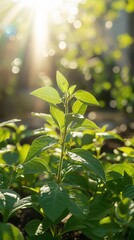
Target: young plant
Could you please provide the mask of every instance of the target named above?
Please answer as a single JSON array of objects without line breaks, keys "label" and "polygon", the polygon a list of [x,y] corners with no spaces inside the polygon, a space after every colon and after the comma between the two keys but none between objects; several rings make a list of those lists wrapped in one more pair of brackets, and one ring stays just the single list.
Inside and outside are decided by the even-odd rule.
[{"label": "young plant", "polygon": [[[85,117],[88,106],[99,104],[93,95],[86,91],[81,90],[77,90],[75,85],[71,86],[62,74],[57,71],[57,84],[59,91],[51,87],[45,87],[35,90],[31,94],[48,102],[50,110],[50,114],[42,113],[32,113],[33,116],[42,118],[45,123],[43,128],[35,130],[29,133],[23,125],[17,126],[15,122],[19,120],[12,120],[0,124],[0,162],[1,166],[0,173],[0,211],[1,215],[0,232],[0,239],[7,240],[24,240],[16,221],[15,227],[12,223],[12,217],[17,217],[18,212],[20,216],[20,222],[22,222],[20,211],[23,213],[23,209],[30,211],[31,213],[26,222],[22,223],[25,228],[25,240],[46,240],[77,239],[76,235],[81,233],[81,239],[85,239],[100,240],[105,239],[118,240],[133,239],[134,231],[134,164],[133,160],[134,150],[134,138],[124,140],[117,134],[112,131],[107,131],[105,126],[100,129],[96,124]],[[20,141],[27,136],[34,136],[34,140],[30,146]],[[116,142],[116,149],[109,150],[106,144],[109,139]],[[31,214],[36,212],[36,218]],[[74,238],[69,237],[74,233]]]},{"label": "young plant", "polygon": [[[38,194],[38,198],[39,204],[38,209],[41,209],[45,222],[49,219],[50,226],[47,229],[51,230],[52,237],[61,239],[63,234],[68,231],[72,231],[73,227],[71,226],[64,228],[59,228],[59,223],[67,219],[75,217],[81,219],[85,219],[87,215],[89,207],[89,203],[93,191],[89,179],[94,182],[97,188],[97,182],[105,182],[105,174],[102,166],[99,160],[88,151],[82,148],[77,148],[73,139],[75,135],[81,135],[84,130],[91,129],[99,129],[96,124],[84,116],[88,106],[93,105],[100,105],[93,95],[86,91],[82,90],[75,90],[77,85],[69,86],[68,82],[60,72],[57,72],[57,83],[60,93],[52,87],[42,87],[32,92],[31,94],[43,100],[48,102],[50,109],[50,114],[38,113],[34,113],[32,114],[45,120],[45,134],[42,135],[34,140],[30,148],[26,158],[22,165],[21,174],[29,174],[44,171],[45,175]],[[75,224],[74,229],[78,229]],[[43,226],[45,228],[44,223]]]}]

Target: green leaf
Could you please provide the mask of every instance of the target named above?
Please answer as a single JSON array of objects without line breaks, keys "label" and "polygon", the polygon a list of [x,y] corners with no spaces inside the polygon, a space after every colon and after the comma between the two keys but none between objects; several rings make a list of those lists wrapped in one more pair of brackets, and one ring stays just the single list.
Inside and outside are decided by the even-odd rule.
[{"label": "green leaf", "polygon": [[79,219],[85,219],[88,209],[89,205],[88,204],[88,198],[80,191],[75,191],[75,190],[70,194],[71,196],[68,204],[68,208],[71,213],[76,217]]},{"label": "green leaf", "polygon": [[73,187],[77,186],[82,188],[83,189],[87,190],[89,185],[89,182],[87,178],[77,173],[79,172],[76,171],[74,169],[72,173],[72,171],[66,174],[65,178],[64,179],[65,184],[71,185]]},{"label": "green leaf", "polygon": [[72,130],[76,129],[81,130],[94,129],[98,129],[98,126],[92,121],[86,118],[82,115],[78,114],[67,114],[65,117],[65,124],[67,128],[69,124],[72,123],[70,126],[71,131]]},{"label": "green leaf", "polygon": [[[47,163],[45,160],[39,157],[35,157],[30,161],[24,162],[24,165],[23,162],[21,166],[20,164],[20,170],[18,167],[18,172],[17,176],[19,176],[23,174],[25,175],[26,174],[32,174],[41,173],[45,171],[45,172],[49,172],[50,171]],[[21,167],[22,165],[22,169]]]},{"label": "green leaf", "polygon": [[17,200],[14,204],[10,213],[11,214],[12,214],[19,210],[19,209],[23,209],[31,207],[33,204],[32,197],[31,196],[27,196],[27,197],[20,199]]},{"label": "green leaf", "polygon": [[94,174],[98,177],[102,178],[105,182],[105,173],[101,164],[99,160],[94,157],[89,151],[83,149],[77,148],[75,149],[70,152],[69,153],[70,158],[81,164]]},{"label": "green leaf", "polygon": [[32,220],[26,224],[25,228],[26,232],[29,236],[33,236],[38,235],[43,233],[42,225],[41,220],[37,219],[34,219]]},{"label": "green leaf", "polygon": [[41,207],[42,207],[48,218],[54,222],[58,219],[67,207],[68,203],[68,199],[69,199],[67,194],[65,190],[59,185],[53,182],[50,182],[42,187],[41,190],[39,198],[39,202]]},{"label": "green leaf", "polygon": [[113,132],[107,131],[109,132],[100,132],[96,133],[96,136],[101,137],[107,140],[108,139],[117,139],[121,141],[124,141],[122,137],[117,134]]},{"label": "green leaf", "polygon": [[19,160],[19,156],[18,152],[7,152],[3,154],[3,160],[4,160],[6,164],[14,166],[12,165],[15,165]]},{"label": "green leaf", "polygon": [[1,189],[0,192],[0,211],[3,216],[4,221],[6,222],[10,216],[11,214],[11,212],[15,203],[20,199],[19,195],[15,192],[11,190]]},{"label": "green leaf", "polygon": [[53,126],[54,124],[55,126],[55,123],[51,115],[50,114],[38,113],[32,112],[31,114],[33,115],[31,116],[38,117],[44,120],[48,123]]},{"label": "green leaf", "polygon": [[86,118],[85,118],[81,115],[77,116],[79,115],[76,115],[75,114],[74,119],[76,122],[72,128],[72,129],[76,129],[82,131],[82,130],[93,129],[98,129],[99,127],[92,121]]},{"label": "green leaf", "polygon": [[51,225],[53,225],[53,223],[46,215],[42,222],[43,228],[45,232],[49,230]]},{"label": "green leaf", "polygon": [[18,228],[11,224],[5,223],[0,223],[0,239],[3,240],[24,240],[23,236],[22,235],[22,234]]},{"label": "green leaf", "polygon": [[121,199],[121,200],[115,208],[115,214],[118,221],[120,223],[124,225],[128,224],[132,219],[133,218],[134,210],[134,203],[131,199],[127,198],[123,198],[125,199]]},{"label": "green leaf", "polygon": [[111,211],[111,205],[109,201],[105,199],[105,196],[103,195],[99,195],[101,196],[97,196],[90,202],[89,209],[89,213],[88,215],[91,220],[99,220],[103,218],[108,215]]},{"label": "green leaf", "polygon": [[122,194],[123,198],[127,198],[134,199],[134,186],[130,185],[129,185],[127,186],[123,189],[123,190]]},{"label": "green leaf", "polygon": [[87,109],[87,107],[88,105],[78,100],[76,101],[75,101],[72,107],[72,109],[73,113],[77,114],[81,114],[81,115],[85,114],[85,113]]},{"label": "green leaf", "polygon": [[76,85],[72,85],[68,90],[68,92],[71,96],[73,94],[76,87]]},{"label": "green leaf", "polygon": [[65,225],[64,230],[65,228],[65,232],[69,232],[74,231],[79,229],[79,230],[85,227],[84,225],[83,227],[82,220],[83,219],[76,218],[76,217],[72,215],[68,220]]},{"label": "green leaf", "polygon": [[65,125],[65,116],[64,112],[60,110],[57,106],[51,104],[50,107],[50,112],[57,125],[58,125],[60,129],[63,129]]},{"label": "green leaf", "polygon": [[120,147],[117,149],[127,154],[128,156],[133,157],[134,157],[134,148],[128,147]]},{"label": "green leaf", "polygon": [[100,220],[99,224],[97,225],[96,226],[94,230],[93,228],[93,233],[99,237],[101,237],[101,239],[104,239],[104,237],[110,236],[115,233],[118,233],[120,230],[120,226],[112,220],[111,219],[109,216],[107,217],[106,217]]},{"label": "green leaf", "polygon": [[56,104],[62,103],[61,102],[61,101],[59,93],[52,87],[43,87],[41,88],[40,88],[32,92],[31,94],[39,98],[44,100],[49,103]]},{"label": "green leaf", "polygon": [[10,133],[9,129],[4,128],[0,128],[0,143],[8,139],[9,139],[10,135]]},{"label": "green leaf", "polygon": [[57,72],[56,76],[57,82],[57,84],[60,90],[64,93],[66,93],[68,90],[69,85],[68,82],[64,76],[58,71]]},{"label": "green leaf", "polygon": [[97,105],[98,107],[99,104],[95,97],[91,94],[88,92],[84,90],[79,90],[75,92],[74,95],[75,98],[87,104],[92,105]]},{"label": "green leaf", "polygon": [[20,119],[14,119],[0,123],[0,127],[7,126],[13,123],[15,123],[21,121]]},{"label": "green leaf", "polygon": [[124,175],[124,171],[125,172],[130,176],[134,176],[134,168],[133,164],[125,162],[124,163],[112,164],[107,170],[107,172],[112,171],[114,171],[120,173],[122,175]]},{"label": "green leaf", "polygon": [[41,153],[41,151],[43,151],[51,147],[58,142],[57,141],[55,138],[54,138],[47,136],[41,136],[39,137],[33,141],[27,155],[25,162],[29,161],[30,160]]}]

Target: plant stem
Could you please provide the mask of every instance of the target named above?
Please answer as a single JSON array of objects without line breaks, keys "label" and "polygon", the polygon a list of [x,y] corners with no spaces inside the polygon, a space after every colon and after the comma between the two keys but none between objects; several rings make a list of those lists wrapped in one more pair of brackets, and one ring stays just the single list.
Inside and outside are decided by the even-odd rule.
[{"label": "plant stem", "polygon": [[58,172],[57,179],[59,184],[61,181],[61,175],[63,163],[64,154],[65,150],[65,146],[66,132],[64,132],[63,136],[63,140],[61,146],[61,154],[59,163]]},{"label": "plant stem", "polygon": [[[62,135],[61,151],[61,154],[58,168],[57,179],[58,183],[60,183],[62,179],[62,172],[61,174],[62,170],[63,162],[65,150],[66,135],[66,126],[65,128]],[[65,98],[65,104],[64,102],[65,110],[65,115],[68,114],[68,97],[66,93]]]}]

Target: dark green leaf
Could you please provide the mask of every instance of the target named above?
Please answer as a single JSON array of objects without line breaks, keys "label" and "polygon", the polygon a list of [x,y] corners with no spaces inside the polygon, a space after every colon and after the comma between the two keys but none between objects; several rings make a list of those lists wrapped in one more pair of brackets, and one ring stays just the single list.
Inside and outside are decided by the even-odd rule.
[{"label": "dark green leaf", "polygon": [[30,161],[24,162],[24,164],[20,165],[23,167],[19,169],[18,167],[18,176],[22,174],[34,174],[44,172],[42,171],[48,172],[50,171],[47,163],[45,160],[39,157],[35,157]]},{"label": "dark green leaf", "polygon": [[119,225],[112,220],[111,219],[110,217],[106,217],[102,219],[101,219],[98,225],[93,229],[93,233],[97,236],[103,238],[107,236],[113,236],[111,235],[120,231],[119,229]]},{"label": "dark green leaf", "polygon": [[25,229],[27,234],[30,236],[38,235],[43,233],[43,230],[41,220],[37,219],[34,219],[32,220],[26,224]]},{"label": "dark green leaf", "polygon": [[46,215],[42,222],[43,228],[43,229],[45,232],[49,230],[50,226],[53,225],[52,219],[51,221]]},{"label": "dark green leaf", "polygon": [[19,160],[19,154],[16,152],[7,152],[3,154],[3,158],[6,164],[7,163],[9,165],[15,165]]},{"label": "dark green leaf", "polygon": [[5,222],[6,221],[7,221],[10,216],[12,212],[11,212],[15,203],[20,199],[18,198],[20,198],[18,194],[12,190],[1,189],[0,192],[0,211],[2,214]]},{"label": "dark green leaf", "polygon": [[63,212],[67,207],[69,199],[67,194],[65,190],[59,185],[53,182],[51,182],[45,185],[41,188],[41,192],[39,197],[39,201],[40,205],[41,206],[48,217],[49,218],[54,222],[60,217]]},{"label": "dark green leaf", "polygon": [[76,217],[79,219],[85,219],[88,209],[88,199],[80,190],[79,192],[74,190],[75,191],[71,192],[70,196],[71,196],[68,204],[68,208],[71,213]]},{"label": "dark green leaf", "polygon": [[23,209],[31,207],[33,204],[32,197],[31,196],[27,196],[27,197],[20,199],[17,200],[14,204],[10,213],[11,214],[12,214],[20,209]]},{"label": "dark green leaf", "polygon": [[39,137],[33,141],[27,155],[25,162],[26,162],[30,160],[36,156],[37,156],[42,152],[40,151],[45,150],[53,146],[57,141],[56,139],[49,136],[41,136]]},{"label": "dark green leaf", "polygon": [[40,88],[32,92],[31,94],[50,103],[54,104],[58,104],[61,103],[60,95],[59,94],[56,89],[55,89],[52,87],[43,87],[41,88]]},{"label": "dark green leaf", "polygon": [[105,173],[101,164],[99,160],[94,157],[89,151],[82,149],[78,148],[76,149],[75,149],[71,152],[69,152],[69,155],[72,160],[74,160],[79,163],[86,167],[86,168],[98,177],[101,177],[105,182]]},{"label": "dark green leaf", "polygon": [[76,218],[76,217],[72,215],[68,220],[65,225],[65,232],[76,231],[76,230],[80,230],[85,227],[83,225],[82,219]]},{"label": "dark green leaf", "polygon": [[134,212],[134,202],[129,198],[124,198],[117,204],[119,205],[115,206],[115,213],[117,220],[119,223],[124,225],[128,224],[132,220]]},{"label": "dark green leaf", "polygon": [[111,211],[111,209],[112,205],[107,201],[103,195],[99,196],[95,196],[97,197],[93,199],[90,203],[89,208],[89,212],[88,217],[92,220],[99,220],[107,216]]},{"label": "dark green leaf", "polygon": [[126,186],[123,190],[123,193],[122,191],[123,198],[127,198],[134,199],[134,186],[130,185]]}]

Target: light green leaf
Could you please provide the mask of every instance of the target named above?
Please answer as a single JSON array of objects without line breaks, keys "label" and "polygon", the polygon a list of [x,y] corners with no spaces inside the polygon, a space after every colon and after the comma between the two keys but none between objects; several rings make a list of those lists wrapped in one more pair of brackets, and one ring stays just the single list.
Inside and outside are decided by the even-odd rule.
[{"label": "light green leaf", "polygon": [[41,136],[37,138],[36,138],[32,143],[28,152],[25,162],[29,161],[30,160],[36,156],[38,156],[41,152],[42,151],[47,149],[53,146],[53,145],[57,143],[57,140],[56,139],[49,136]]},{"label": "light green leaf", "polygon": [[97,136],[101,137],[105,139],[117,139],[121,141],[124,141],[122,137],[115,133],[110,131],[106,132],[100,132],[96,133],[96,137]]},{"label": "light green leaf", "polygon": [[10,135],[11,134],[9,129],[5,128],[0,128],[0,143],[8,139],[9,139]]},{"label": "light green leaf", "polygon": [[74,93],[74,97],[79,100],[90,105],[99,105],[98,101],[96,99],[93,95],[88,92],[84,90],[79,90]]},{"label": "light green leaf", "polygon": [[50,107],[50,112],[57,125],[58,125],[60,129],[63,129],[65,125],[65,116],[64,112],[60,110],[57,106],[51,104]]},{"label": "light green leaf", "polygon": [[75,101],[72,107],[72,109],[73,113],[77,114],[81,114],[81,115],[85,114],[85,113],[87,109],[87,104],[84,103],[78,100],[76,101]]},{"label": "light green leaf", "polygon": [[124,174],[125,171],[128,175],[133,176],[134,176],[134,168],[133,164],[125,162],[124,163],[112,164],[107,170],[107,172],[112,171],[114,171],[120,173],[121,175],[125,175]]},{"label": "light green leaf", "polygon": [[92,155],[89,151],[83,149],[77,148],[75,149],[70,152],[69,153],[70,158],[73,160],[74,160],[85,167],[95,175],[98,177],[102,178],[105,182],[105,173],[101,164],[99,160]]},{"label": "light green leaf", "polygon": [[76,87],[76,85],[72,85],[68,90],[70,96],[71,95],[73,94]]},{"label": "light green leaf", "polygon": [[98,129],[98,126],[92,121],[84,117],[83,115],[79,114],[67,114],[65,117],[65,121],[66,119],[65,123],[66,127],[70,124],[70,129],[72,130],[76,129],[75,130],[77,129],[81,131],[81,130],[94,129]]},{"label": "light green leaf", "polygon": [[40,205],[43,209],[47,216],[49,218],[54,222],[58,219],[67,207],[68,203],[69,200],[68,195],[66,192],[60,185],[53,182],[51,182],[45,185],[41,188],[41,192],[39,197],[39,201]]},{"label": "light green leaf", "polygon": [[0,123],[0,127],[7,126],[13,123],[20,122],[22,120],[18,119],[14,119]]},{"label": "light green leaf", "polygon": [[55,89],[52,87],[43,87],[41,88],[40,88],[32,92],[31,94],[41,99],[45,100],[45,101],[53,104],[57,104],[61,103],[60,95],[59,94],[56,89]]},{"label": "light green leaf", "polygon": [[60,90],[64,93],[66,93],[68,90],[69,85],[68,82],[64,76],[58,71],[57,72],[56,76],[57,84]]},{"label": "light green leaf", "polygon": [[38,113],[32,112],[31,114],[33,115],[31,116],[38,117],[44,120],[51,125],[53,125],[54,127],[55,123],[51,115],[49,114],[42,113]]},{"label": "light green leaf", "polygon": [[130,147],[120,147],[117,149],[123,152],[129,156],[132,157],[134,157],[134,148]]},{"label": "light green leaf", "polygon": [[8,223],[0,223],[0,239],[3,240],[24,240],[23,236],[19,229],[13,225]]},{"label": "light green leaf", "polygon": [[87,118],[74,116],[76,120],[76,124],[74,124],[74,127],[73,125],[72,130],[75,129],[82,131],[82,130],[93,129],[98,129],[98,126],[92,121],[88,119]]}]

